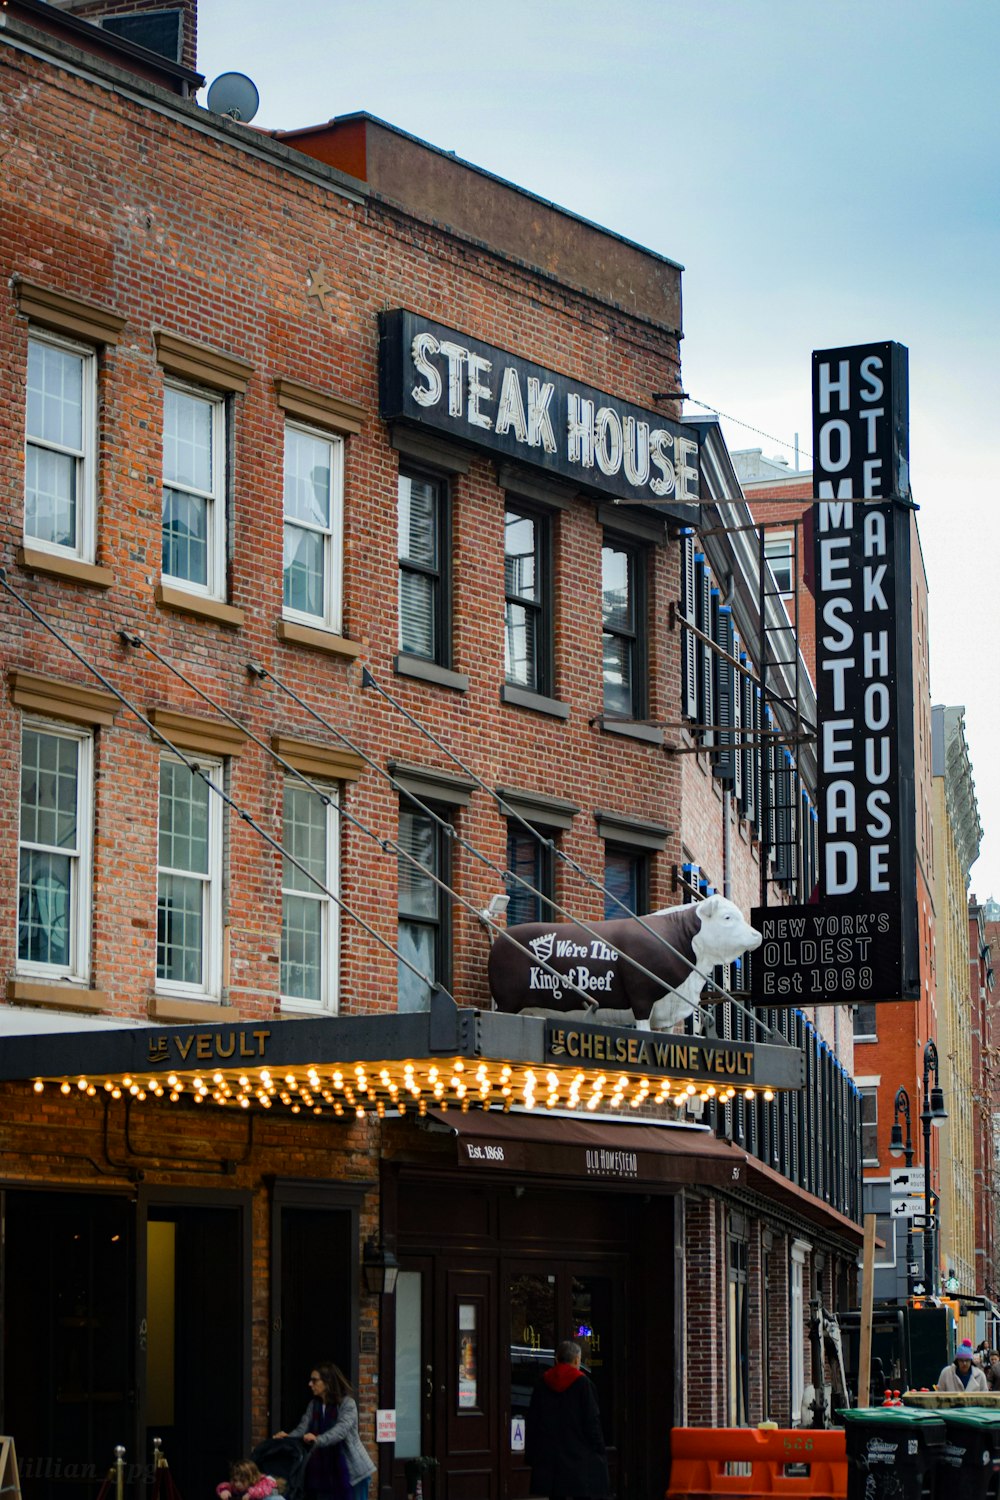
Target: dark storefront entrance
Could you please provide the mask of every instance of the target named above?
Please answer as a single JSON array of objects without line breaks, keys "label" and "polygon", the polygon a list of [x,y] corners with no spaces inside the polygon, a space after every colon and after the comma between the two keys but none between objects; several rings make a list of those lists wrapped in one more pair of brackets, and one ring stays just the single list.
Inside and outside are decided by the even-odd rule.
[{"label": "dark storefront entrance", "polygon": [[230,1194],[222,1205],[207,1194],[139,1191],[138,1197],[110,1194],[9,1190],[3,1193],[3,1430],[15,1435],[22,1478],[36,1500],[71,1500],[95,1494],[119,1443],[126,1448],[126,1467],[137,1494],[148,1480],[153,1436],[161,1438],[181,1495],[210,1494],[233,1452],[241,1452],[246,1436],[246,1333],[248,1314],[244,1268],[245,1207],[242,1194]]},{"label": "dark storefront entrance", "polygon": [[[614,1493],[621,1497],[655,1492],[672,1417],[673,1390],[664,1376],[673,1335],[673,1199],[668,1195],[563,1190],[551,1183],[523,1181],[497,1187],[402,1176],[397,1189],[400,1272],[395,1300],[396,1495],[404,1495],[404,1459],[422,1454],[437,1458],[436,1500],[524,1500],[532,1493],[517,1420],[525,1418],[534,1382],[553,1361],[555,1345],[566,1336],[578,1340],[600,1402]],[[643,1296],[655,1262],[655,1294]],[[655,1387],[645,1379],[651,1363],[658,1368]],[[638,1400],[644,1383],[652,1397]]]}]

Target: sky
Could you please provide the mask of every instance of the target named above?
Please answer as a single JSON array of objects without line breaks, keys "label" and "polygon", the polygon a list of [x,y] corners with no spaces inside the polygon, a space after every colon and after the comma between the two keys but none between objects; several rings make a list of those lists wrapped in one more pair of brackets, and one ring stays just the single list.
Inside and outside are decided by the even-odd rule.
[{"label": "sky", "polygon": [[1000,364],[1000,114],[996,102],[1000,7],[996,0],[705,0],[681,6],[670,0],[422,0],[296,0],[200,0],[199,69],[209,82],[227,70],[248,74],[260,92],[259,126],[297,128],[363,109],[684,265],[683,384],[694,416],[718,410],[729,446],[793,458],[797,433],[803,467],[809,467],[811,350],[892,339],[909,348],[912,483],[929,581],[932,696],[935,703],[962,704],[984,838],[970,887],[981,898],[1000,895],[1000,519],[995,453]]}]

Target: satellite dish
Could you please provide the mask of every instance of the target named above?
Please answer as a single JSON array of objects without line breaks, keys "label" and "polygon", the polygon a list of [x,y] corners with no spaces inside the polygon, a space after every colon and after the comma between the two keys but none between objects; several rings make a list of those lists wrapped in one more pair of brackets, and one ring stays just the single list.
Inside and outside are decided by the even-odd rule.
[{"label": "satellite dish", "polygon": [[213,112],[226,115],[236,121],[249,122],[254,118],[259,106],[259,96],[257,88],[250,78],[238,72],[228,72],[217,77],[208,90],[207,101],[208,109]]}]

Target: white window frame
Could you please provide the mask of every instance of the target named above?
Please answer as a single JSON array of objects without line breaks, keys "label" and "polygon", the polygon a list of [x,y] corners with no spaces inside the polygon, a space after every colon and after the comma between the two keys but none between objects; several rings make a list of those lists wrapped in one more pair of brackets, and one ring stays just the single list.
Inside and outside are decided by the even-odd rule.
[{"label": "white window frame", "polygon": [[[34,326],[29,329],[29,343],[44,344],[79,358],[82,364],[81,390],[82,394],[81,429],[82,449],[78,452],[31,437],[28,431],[27,390],[25,396],[25,486],[22,522],[25,544],[50,554],[92,563],[96,555],[96,478],[98,445],[97,428],[97,353],[93,347],[70,340]],[[27,531],[27,454],[31,446],[51,451],[75,456],[77,475],[77,545],[68,547]]]},{"label": "white window frame", "polygon": [[[22,721],[18,766],[23,764],[24,732],[31,731],[70,740],[78,745],[77,772],[77,822],[76,879],[71,882],[70,923],[70,964],[60,965],[17,959],[16,971],[19,976],[50,980],[58,978],[84,982],[89,981],[91,939],[94,791],[93,768],[93,733],[89,730],[46,720],[25,717]],[[20,889],[20,855],[23,847],[46,847],[26,844],[21,840],[19,792],[18,799],[18,894]],[[15,954],[18,950],[17,905],[15,901]]]},{"label": "white window frame", "polygon": [[804,1271],[807,1256],[813,1248],[809,1242],[794,1239],[790,1247],[789,1329],[790,1335],[789,1383],[791,1427],[803,1425],[802,1404],[805,1388],[804,1330],[805,1322]]},{"label": "white window frame", "polygon": [[[771,532],[765,531],[764,554],[770,568],[779,592],[782,598],[789,598],[795,591],[794,567],[795,563],[794,548],[794,535],[792,531],[782,532]],[[773,561],[787,557],[789,584],[784,588]]]},{"label": "white window frame", "polygon": [[[323,562],[323,613],[318,615],[297,610],[283,603],[282,617],[340,634],[343,620],[343,531],[344,509],[344,439],[316,428],[293,422],[285,422],[284,451],[287,452],[288,431],[294,431],[327,445],[330,451],[331,494],[330,499],[330,525],[325,529],[297,519],[289,520],[283,491],[283,541],[285,528],[291,526],[301,530],[319,533],[324,537]],[[284,579],[284,565],[282,571],[282,590]]]},{"label": "white window frame", "polygon": [[[227,592],[227,491],[229,407],[225,396],[206,387],[167,378],[164,382],[163,418],[165,431],[166,396],[168,389],[204,403],[212,410],[212,463],[211,488],[208,492],[191,489],[183,491],[206,501],[208,505],[206,580],[204,585],[177,575],[167,573],[161,558],[161,576],[163,581],[180,590],[196,596],[224,600]],[[161,546],[163,534],[163,496],[166,488],[180,488],[167,482],[161,444]]]},{"label": "white window frame", "polygon": [[[320,1000],[312,1001],[300,996],[281,995],[281,1007],[283,1011],[313,1014],[338,1012],[339,989],[340,907],[332,897],[316,889],[314,899],[321,905],[322,923]],[[340,850],[339,787],[330,784],[319,787],[330,800],[330,804],[320,804],[326,820],[326,868],[323,882],[329,891],[339,894],[340,864]],[[309,897],[309,892],[285,887],[282,881],[282,934],[284,929],[284,906],[286,896]],[[289,776],[282,786],[282,800],[286,787],[297,787],[309,794],[309,787]],[[288,848],[284,835],[284,818],[282,814],[282,845]],[[279,985],[283,977],[279,968]]]},{"label": "white window frame", "polygon": [[[161,866],[159,860],[159,767],[165,760],[180,765],[186,764],[181,758],[165,751],[157,764],[157,947],[158,940],[159,881],[162,874],[174,874],[191,878],[202,878],[204,883],[202,913],[204,937],[201,968],[202,978],[200,985],[154,977],[155,993],[180,998],[221,1001],[223,973],[223,806],[221,796],[207,788],[208,870],[204,877],[199,877],[198,872]],[[196,764],[216,788],[223,788],[223,762],[198,755]]]},{"label": "white window frame", "polygon": [[894,1268],[897,1263],[897,1226],[905,1231],[905,1226],[887,1211],[876,1214],[876,1220],[882,1219],[885,1223],[880,1227],[876,1222],[876,1235],[884,1240],[884,1249],[880,1251],[876,1246],[873,1265],[877,1268]]},{"label": "white window frame", "polygon": [[[859,1107],[859,1114],[861,1121],[862,1145],[862,1166],[879,1165],[878,1148],[878,1132],[879,1114],[878,1110],[879,1090],[878,1081],[865,1081],[855,1079],[861,1099],[873,1099],[875,1103],[875,1121],[865,1121]],[[876,1145],[876,1155],[870,1157],[864,1154],[864,1135],[866,1126],[870,1127],[874,1124]]]}]

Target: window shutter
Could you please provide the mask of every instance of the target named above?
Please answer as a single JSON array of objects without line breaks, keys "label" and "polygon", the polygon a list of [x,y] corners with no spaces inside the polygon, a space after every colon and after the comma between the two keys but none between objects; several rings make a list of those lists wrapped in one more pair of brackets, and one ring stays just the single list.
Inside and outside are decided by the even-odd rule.
[{"label": "window shutter", "polygon": [[[683,716],[696,721],[698,714],[698,643],[693,631],[682,626],[681,645],[682,669],[682,698],[681,711]],[[681,536],[681,613],[687,619],[697,623],[695,554],[694,535],[693,530],[686,530]]]},{"label": "window shutter", "polygon": [[[733,668],[733,716],[734,734],[733,769],[733,790],[738,803],[742,807],[744,799],[744,759],[742,729],[744,720],[743,713],[745,676]],[[734,657],[742,663],[745,659],[738,634],[734,629],[732,649]]]},{"label": "window shutter", "polygon": [[[713,652],[715,669],[716,722],[720,726],[716,740],[718,748],[713,769],[715,775],[727,786],[732,786],[735,776],[735,760],[733,726],[735,717],[734,698],[734,670],[730,662],[720,655]],[[734,639],[732,611],[730,606],[719,604],[715,612],[715,641],[729,657],[733,655]]]},{"label": "window shutter", "polygon": [[[697,650],[698,664],[698,722],[703,728],[701,744],[706,747],[712,745],[712,734],[704,727],[713,724],[713,680],[711,647],[699,641]],[[707,636],[711,638],[712,614],[712,593],[711,574],[704,555],[696,552],[695,557],[696,592],[696,627]]]}]

